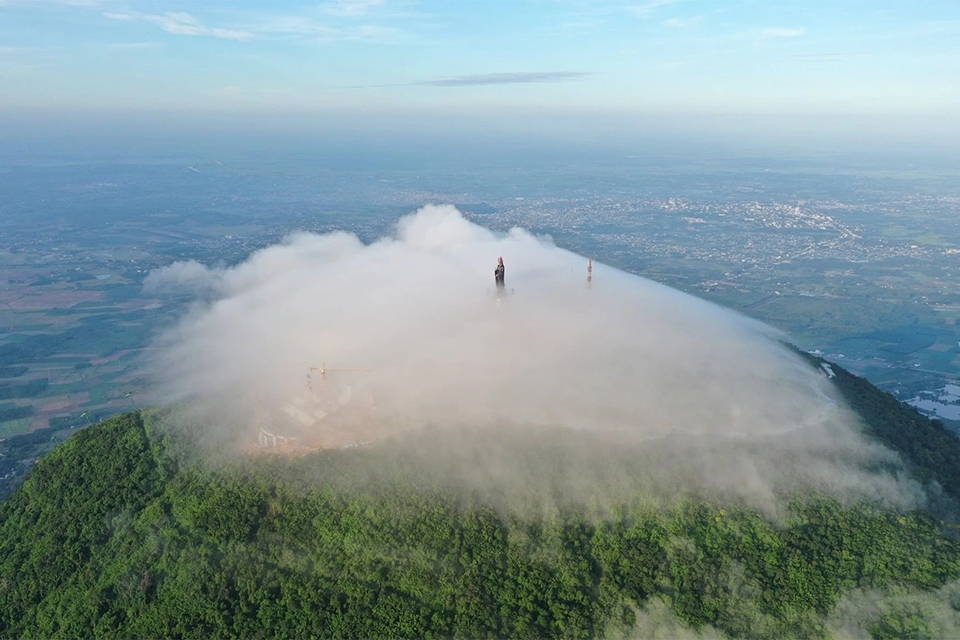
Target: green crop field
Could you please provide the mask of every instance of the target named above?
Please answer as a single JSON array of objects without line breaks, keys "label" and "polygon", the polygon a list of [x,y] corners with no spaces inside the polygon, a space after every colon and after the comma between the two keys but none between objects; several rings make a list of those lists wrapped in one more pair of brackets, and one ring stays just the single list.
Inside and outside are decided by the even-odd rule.
[{"label": "green crop field", "polygon": [[28,432],[31,424],[32,418],[28,417],[0,423],[0,436],[10,436]]}]

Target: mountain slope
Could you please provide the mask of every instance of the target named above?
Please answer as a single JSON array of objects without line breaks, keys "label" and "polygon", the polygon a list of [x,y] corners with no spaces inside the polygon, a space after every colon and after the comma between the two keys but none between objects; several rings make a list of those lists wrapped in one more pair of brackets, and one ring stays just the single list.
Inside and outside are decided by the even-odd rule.
[{"label": "mountain slope", "polygon": [[[825,495],[793,496],[783,519],[774,523],[745,506],[695,498],[663,506],[629,500],[601,514],[578,508],[522,512],[494,509],[483,497],[460,494],[398,471],[394,481],[353,485],[332,481],[358,465],[385,463],[378,451],[328,451],[294,460],[263,455],[227,465],[181,461],[171,453],[176,441],[138,414],[126,414],[80,432],[39,462],[31,478],[0,508],[0,635],[7,637],[494,637],[599,637],[634,632],[661,606],[689,629],[715,629],[731,637],[826,636],[837,629],[837,603],[846,612],[859,597],[874,602],[884,594],[914,594],[896,606],[874,607],[862,615],[864,628],[875,637],[928,637],[946,634],[921,594],[947,593],[960,575],[960,546],[952,524],[920,512],[899,513],[866,503],[846,504]],[[913,466],[951,491],[947,440],[913,443],[923,437],[907,436],[900,445]],[[879,392],[835,367],[843,393],[859,393],[864,406],[881,408],[864,418],[878,434],[901,419]],[[936,428],[911,415],[919,429]]]},{"label": "mountain slope", "polygon": [[893,396],[878,389],[864,378],[859,377],[834,364],[813,355],[797,351],[816,367],[821,368],[826,364],[835,376],[832,380],[839,389],[845,401],[862,418],[867,433],[888,447],[901,454],[910,465],[912,472],[923,482],[936,481],[953,500],[960,501],[960,438],[938,421],[929,419],[912,407],[901,402]]}]

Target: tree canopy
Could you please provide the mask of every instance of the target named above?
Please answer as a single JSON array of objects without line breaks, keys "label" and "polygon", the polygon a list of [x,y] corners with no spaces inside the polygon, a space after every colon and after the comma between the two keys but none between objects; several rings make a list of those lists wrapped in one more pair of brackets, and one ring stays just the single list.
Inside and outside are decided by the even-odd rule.
[{"label": "tree canopy", "polygon": [[[646,608],[657,602],[692,630],[711,627],[731,637],[827,637],[826,615],[851,591],[903,589],[928,593],[960,577],[960,546],[954,525],[921,512],[896,512],[867,503],[848,504],[821,494],[792,497],[785,520],[775,523],[746,507],[693,498],[666,505],[623,504],[601,519],[576,509],[542,513],[501,512],[483,500],[408,481],[351,486],[305,480],[312,470],[344,463],[342,452],[330,451],[295,459],[258,455],[229,466],[185,461],[173,454],[172,438],[138,413],[122,415],[80,432],[42,459],[27,482],[0,507],[0,635],[7,637],[459,637],[608,637],[630,632]],[[929,637],[937,632],[914,606],[878,613],[869,630],[876,637]]]}]

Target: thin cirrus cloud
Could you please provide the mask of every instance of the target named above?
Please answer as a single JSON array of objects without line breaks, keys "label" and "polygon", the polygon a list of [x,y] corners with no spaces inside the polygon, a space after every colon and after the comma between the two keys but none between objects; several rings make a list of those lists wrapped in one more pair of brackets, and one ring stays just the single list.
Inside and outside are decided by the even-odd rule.
[{"label": "thin cirrus cloud", "polygon": [[413,83],[417,85],[446,87],[537,83],[563,82],[581,78],[592,74],[588,72],[575,72],[559,71],[557,72],[523,72],[478,74],[457,76]]},{"label": "thin cirrus cloud", "polygon": [[763,38],[790,38],[799,37],[805,35],[807,29],[801,28],[783,28],[767,27],[769,28],[764,28],[759,31],[759,36]]},{"label": "thin cirrus cloud", "polygon": [[664,25],[675,29],[684,29],[696,27],[704,22],[704,16],[699,15],[686,18],[672,18],[668,19],[663,22]]},{"label": "thin cirrus cloud", "polygon": [[163,14],[147,14],[135,12],[105,12],[104,17],[111,19],[131,22],[136,21],[148,22],[156,25],[168,33],[179,35],[198,36],[204,36],[222,39],[239,40],[251,40],[254,36],[251,32],[205,26],[199,19],[188,13],[182,12],[170,12]]},{"label": "thin cirrus cloud", "polygon": [[800,61],[813,62],[839,62],[850,57],[866,55],[866,51],[844,51],[842,52],[814,53],[794,54],[787,54],[783,58]]},{"label": "thin cirrus cloud", "polygon": [[626,7],[627,11],[641,18],[648,18],[659,8],[674,4],[682,0],[647,0],[649,1],[637,5],[633,5]]},{"label": "thin cirrus cloud", "polygon": [[116,52],[121,51],[130,51],[152,49],[160,48],[160,44],[156,42],[130,42],[128,43],[113,43],[106,46],[108,50]]},{"label": "thin cirrus cloud", "polygon": [[412,35],[399,28],[365,24],[336,28],[301,17],[283,17],[274,20],[260,23],[255,30],[258,37],[265,38],[297,40],[323,43],[346,42],[350,41],[380,44],[398,44],[412,40]]},{"label": "thin cirrus cloud", "polygon": [[342,88],[353,89],[416,86],[451,87],[549,83],[564,82],[592,75],[593,72],[550,71],[546,72],[515,72],[461,75],[407,83],[364,85],[353,85]]},{"label": "thin cirrus cloud", "polygon": [[335,0],[321,5],[323,9],[327,14],[338,17],[347,17],[349,18],[366,16],[373,7],[382,4],[383,0]]}]

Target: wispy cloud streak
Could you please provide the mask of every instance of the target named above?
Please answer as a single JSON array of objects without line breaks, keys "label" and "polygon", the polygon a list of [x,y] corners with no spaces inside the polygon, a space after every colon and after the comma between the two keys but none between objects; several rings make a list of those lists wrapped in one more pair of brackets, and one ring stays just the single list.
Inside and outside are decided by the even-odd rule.
[{"label": "wispy cloud streak", "polygon": [[357,17],[362,17],[368,15],[373,7],[383,4],[383,0],[335,0],[322,4],[323,10],[328,14],[333,16],[350,18]]},{"label": "wispy cloud streak", "polygon": [[163,14],[147,14],[136,12],[104,12],[104,16],[110,19],[125,21],[142,21],[155,24],[168,33],[179,35],[202,36],[234,40],[252,40],[254,36],[251,32],[205,26],[199,19],[188,13],[182,12],[170,12]]},{"label": "wispy cloud streak", "polygon": [[807,29],[801,28],[776,28],[770,27],[768,28],[764,28],[759,31],[759,36],[762,38],[790,38],[799,37],[805,35]]},{"label": "wispy cloud streak", "polygon": [[684,29],[696,27],[703,23],[704,19],[703,15],[698,15],[687,18],[672,18],[665,20],[663,24],[666,26],[677,29]]},{"label": "wispy cloud streak", "polygon": [[493,85],[562,82],[572,80],[591,75],[589,72],[515,72],[509,73],[477,74],[451,77],[416,83],[421,85],[446,87],[455,86]]},{"label": "wispy cloud streak", "polygon": [[627,11],[641,18],[648,18],[659,8],[671,5],[681,1],[682,0],[647,0],[649,1],[637,5],[633,5],[626,7]]},{"label": "wispy cloud streak", "polygon": [[518,72],[479,74],[457,76],[407,83],[371,85],[355,85],[344,88],[368,88],[416,86],[453,87],[522,84],[552,83],[569,81],[593,75],[593,72],[553,71],[555,72]]},{"label": "wispy cloud streak", "polygon": [[803,54],[785,54],[784,58],[800,61],[813,62],[839,62],[844,59],[856,56],[866,55],[867,52],[861,51],[848,51],[846,52],[807,53]]}]

